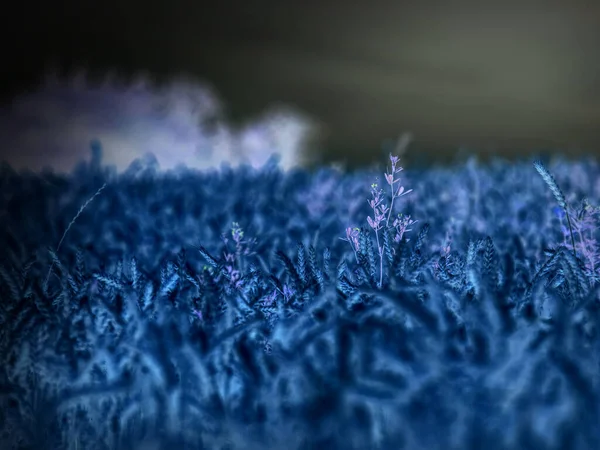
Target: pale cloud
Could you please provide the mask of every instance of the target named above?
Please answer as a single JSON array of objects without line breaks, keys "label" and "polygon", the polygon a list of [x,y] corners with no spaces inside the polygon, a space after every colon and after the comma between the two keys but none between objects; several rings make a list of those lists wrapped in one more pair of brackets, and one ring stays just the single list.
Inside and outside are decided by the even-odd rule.
[{"label": "pale cloud", "polygon": [[285,105],[273,105],[256,118],[236,127],[227,123],[223,106],[212,89],[206,85],[187,79],[178,79],[165,86],[157,87],[142,79],[127,86],[108,81],[101,84],[88,84],[79,77],[67,81],[51,78],[38,90],[16,98],[12,104],[0,112],[0,140],[6,146],[0,157],[18,171],[25,168],[36,171],[48,166],[57,172],[69,172],[80,160],[90,160],[89,143],[97,138],[103,146],[103,163],[116,166],[118,172],[125,170],[133,160],[149,152],[154,154],[162,170],[169,170],[181,164],[202,170],[228,162],[233,168],[245,162],[257,168],[264,164],[274,152],[280,155],[280,166],[285,170],[301,164],[303,155],[311,144],[317,141],[321,130],[318,122],[300,111]]}]

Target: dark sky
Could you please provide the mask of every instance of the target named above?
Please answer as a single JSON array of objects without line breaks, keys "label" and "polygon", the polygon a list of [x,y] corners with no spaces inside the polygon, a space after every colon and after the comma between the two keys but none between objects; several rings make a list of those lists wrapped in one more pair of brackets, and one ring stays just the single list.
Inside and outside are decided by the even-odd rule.
[{"label": "dark sky", "polygon": [[383,141],[408,130],[415,136],[415,149],[449,153],[462,144],[485,151],[494,146],[517,153],[525,149],[557,147],[600,151],[600,2],[583,0],[534,2],[529,0],[515,2],[455,1],[246,0],[190,1],[122,0],[46,2],[21,2],[21,11],[8,20],[1,40],[9,45],[1,82],[3,101],[31,86],[47,64],[58,64],[65,72],[80,66],[99,73],[115,68],[121,73],[147,72],[158,79],[184,72],[213,84],[236,120],[251,116],[276,100],[294,105],[326,124],[325,141],[329,160],[349,155],[364,163],[377,153]]}]

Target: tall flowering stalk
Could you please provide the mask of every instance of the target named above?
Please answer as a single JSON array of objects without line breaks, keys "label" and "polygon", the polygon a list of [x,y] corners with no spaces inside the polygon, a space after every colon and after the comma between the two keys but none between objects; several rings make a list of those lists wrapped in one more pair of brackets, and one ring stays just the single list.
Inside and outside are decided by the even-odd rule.
[{"label": "tall flowering stalk", "polygon": [[[590,282],[592,286],[598,281],[597,267],[600,262],[600,250],[595,239],[594,233],[597,228],[598,215],[600,211],[599,207],[594,207],[590,205],[587,199],[583,199],[582,206],[579,211],[574,211],[567,202],[564,194],[559,187],[551,173],[547,169],[540,161],[534,161],[534,166],[552,192],[560,208],[555,208],[554,212],[561,221],[565,247],[571,247],[574,256],[577,257],[577,253],[582,255]],[[567,220],[567,227],[565,227],[562,221],[565,216]],[[577,245],[575,241],[575,233],[577,234],[578,240]],[[570,246],[567,239],[570,236]]]},{"label": "tall flowering stalk", "polygon": [[[382,228],[381,223],[384,219],[385,215],[389,210],[386,206],[381,204],[382,200],[381,196],[383,192],[381,189],[377,189],[378,185],[375,183],[371,185],[371,191],[373,199],[368,201],[373,210],[374,216],[372,219],[369,215],[367,221],[369,225],[375,232],[380,262],[380,275],[379,286],[381,287],[382,283],[383,265],[383,248],[380,244],[379,237],[379,230]],[[389,219],[389,213],[388,215],[388,221]]]},{"label": "tall flowering stalk", "polygon": [[[381,287],[383,282],[383,257],[384,249],[380,242],[379,236],[379,232],[383,227],[383,221],[387,229],[395,228],[396,233],[394,240],[397,244],[403,239],[405,232],[413,230],[409,227],[418,222],[405,215],[400,214],[395,218],[390,228],[390,221],[393,211],[394,200],[410,193],[413,189],[407,190],[401,185],[395,186],[400,180],[396,179],[396,175],[404,169],[398,165],[399,157],[389,154],[392,167],[390,172],[385,174],[386,183],[390,186],[392,198],[389,209],[383,202],[383,190],[378,188],[378,184],[374,182],[371,186],[371,192],[372,198],[368,202],[373,211],[373,216],[368,216],[367,221],[369,225],[375,232],[378,251],[380,262],[380,272],[379,287]],[[340,238],[349,242],[352,247],[358,262],[359,239],[358,241],[359,229],[357,228],[348,227],[346,230],[346,239]]]},{"label": "tall flowering stalk", "polygon": [[[600,247],[595,237],[595,233],[598,228],[598,224],[600,217],[600,208],[595,206],[590,205],[588,199],[583,199],[581,206],[578,211],[569,208],[573,234],[578,239],[570,241],[571,233],[564,223],[565,213],[562,209],[558,207],[554,208],[554,212],[560,221],[563,238],[563,246],[579,253],[582,257],[592,286],[599,281],[598,272],[598,266],[600,263]],[[573,241],[575,246],[572,246]]]},{"label": "tall flowering stalk", "polygon": [[404,169],[400,166],[396,166],[399,160],[399,157],[390,155],[390,158],[392,166],[392,170],[391,173],[386,173],[385,176],[387,182],[391,189],[392,195],[392,199],[390,208],[386,223],[387,226],[389,226],[389,222],[393,209],[394,199],[406,195],[412,191],[412,189],[405,191],[403,186],[398,186],[398,189],[396,193],[394,193],[394,184],[399,182],[399,179],[395,179],[395,175],[400,173]]},{"label": "tall flowering stalk", "polygon": [[235,245],[235,254],[228,252],[227,245],[229,240],[226,234],[222,234],[221,238],[226,247],[226,251],[224,253],[225,261],[228,263],[225,268],[230,278],[230,283],[238,289],[242,287],[241,278],[241,270],[243,270],[243,266],[242,255],[249,255],[253,254],[250,249],[250,245],[254,244],[256,240],[248,241],[243,240],[244,236],[244,232],[237,222],[233,222],[231,229],[231,235]]}]

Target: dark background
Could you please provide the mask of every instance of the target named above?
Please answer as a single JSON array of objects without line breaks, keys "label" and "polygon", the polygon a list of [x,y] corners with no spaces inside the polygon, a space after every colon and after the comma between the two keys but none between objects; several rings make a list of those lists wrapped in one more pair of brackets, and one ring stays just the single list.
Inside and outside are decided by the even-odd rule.
[{"label": "dark background", "polygon": [[421,156],[446,161],[461,145],[485,155],[497,150],[508,157],[539,149],[557,148],[575,155],[582,151],[596,152],[600,147],[600,3],[596,1],[497,2],[437,1],[264,0],[172,1],[146,0],[39,2],[16,4],[16,11],[4,10],[1,94],[3,103],[34,85],[48,65],[57,65],[66,73],[83,66],[93,74],[116,68],[121,74],[150,73],[156,80],[167,79],[174,74],[187,73],[213,84],[228,107],[231,119],[240,120],[253,115],[274,101],[288,102],[324,122],[327,127],[324,161],[348,157],[358,165],[380,156],[382,142],[410,130],[416,139],[405,159]]}]

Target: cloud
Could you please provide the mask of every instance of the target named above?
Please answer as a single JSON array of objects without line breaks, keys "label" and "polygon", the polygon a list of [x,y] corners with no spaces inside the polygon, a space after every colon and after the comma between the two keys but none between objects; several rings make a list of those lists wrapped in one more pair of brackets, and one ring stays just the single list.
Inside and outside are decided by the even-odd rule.
[{"label": "cloud", "polygon": [[37,171],[49,166],[56,172],[69,173],[79,161],[89,159],[89,142],[97,138],[103,145],[103,163],[116,166],[118,172],[124,171],[133,160],[149,152],[154,154],[162,170],[169,170],[181,164],[202,170],[228,162],[233,168],[245,162],[257,168],[263,165],[274,152],[280,155],[280,166],[285,170],[303,164],[310,146],[318,142],[322,127],[316,120],[296,109],[282,104],[271,105],[258,117],[236,127],[228,123],[224,112],[225,108],[211,87],[206,84],[180,77],[159,87],[142,78],[126,86],[108,78],[103,83],[89,84],[84,76],[65,80],[49,77],[39,89],[16,98],[11,105],[0,110],[0,141],[5,147],[0,154],[0,159],[6,161],[17,170],[27,169]]}]

